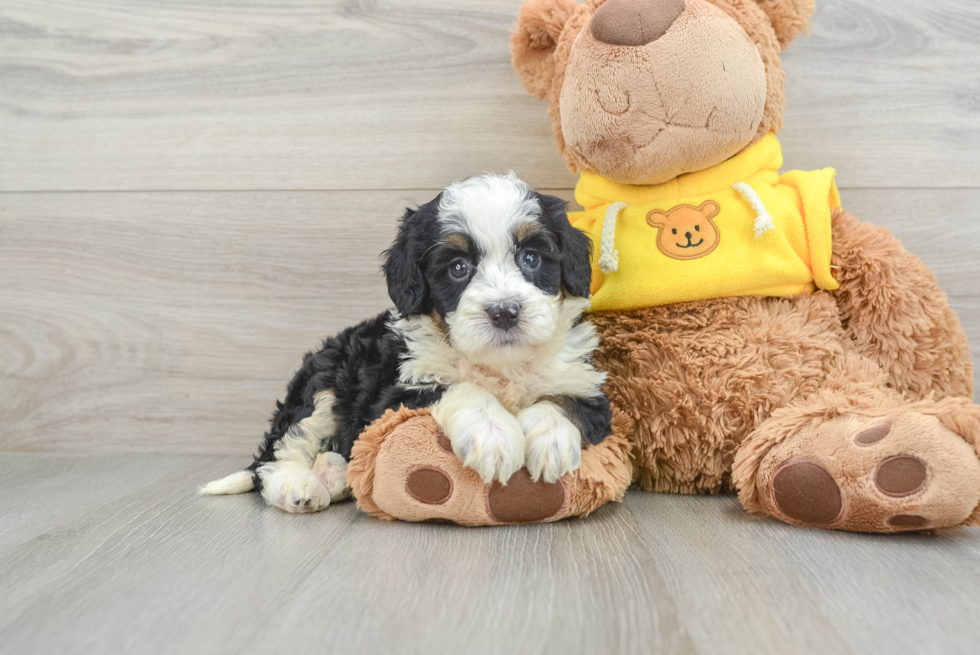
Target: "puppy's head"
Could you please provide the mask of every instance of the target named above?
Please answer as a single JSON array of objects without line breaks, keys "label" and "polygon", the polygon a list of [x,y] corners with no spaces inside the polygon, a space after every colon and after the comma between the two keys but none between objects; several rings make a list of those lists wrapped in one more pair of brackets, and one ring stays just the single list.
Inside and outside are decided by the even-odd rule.
[{"label": "puppy's head", "polygon": [[503,361],[519,357],[550,340],[557,332],[566,298],[588,298],[591,276],[589,238],[569,224],[562,199],[537,193],[512,174],[505,176],[485,175],[458,182],[445,189],[437,198],[414,211],[408,210],[401,222],[395,243],[385,254],[384,269],[390,297],[403,317],[429,315],[445,328],[452,346],[462,353],[489,361]]}]

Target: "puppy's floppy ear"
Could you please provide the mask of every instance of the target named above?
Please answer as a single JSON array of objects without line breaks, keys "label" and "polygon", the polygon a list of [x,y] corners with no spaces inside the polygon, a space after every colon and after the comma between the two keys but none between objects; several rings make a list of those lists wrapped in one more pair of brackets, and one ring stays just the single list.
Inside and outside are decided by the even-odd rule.
[{"label": "puppy's floppy ear", "polygon": [[563,289],[571,296],[589,298],[592,270],[591,264],[592,244],[587,235],[570,224],[566,211],[566,202],[559,197],[537,194],[547,224],[557,237],[561,258],[561,280]]},{"label": "puppy's floppy ear", "polygon": [[756,0],[759,5],[767,15],[773,27],[780,45],[784,49],[803,32],[808,32],[810,25],[810,20],[815,12],[815,0]]},{"label": "puppy's floppy ear", "polygon": [[555,66],[554,55],[557,43],[565,24],[574,12],[577,6],[574,0],[526,0],[520,9],[517,23],[511,33],[511,44],[512,64],[526,90],[539,99],[544,99],[551,89]]},{"label": "puppy's floppy ear", "polygon": [[409,316],[429,313],[431,309],[430,305],[428,287],[421,265],[423,251],[420,247],[421,216],[417,216],[422,210],[407,209],[400,222],[397,237],[391,248],[384,252],[382,269],[387,283],[389,296],[399,312],[404,316]]}]

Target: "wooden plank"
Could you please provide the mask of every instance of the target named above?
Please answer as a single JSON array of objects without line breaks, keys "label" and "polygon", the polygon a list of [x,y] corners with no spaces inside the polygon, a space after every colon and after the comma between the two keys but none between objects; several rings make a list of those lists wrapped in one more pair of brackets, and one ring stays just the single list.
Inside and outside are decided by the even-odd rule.
[{"label": "wooden plank", "polygon": [[[42,556],[52,539],[58,548],[69,547],[76,533],[58,532],[64,522],[73,522],[79,526],[78,533],[102,530],[104,525],[106,506],[112,506],[122,513],[137,512],[146,499],[158,492],[161,481],[183,474],[194,467],[194,457],[155,455],[150,459],[138,460],[122,455],[102,455],[95,457],[5,452],[0,470],[0,488],[6,511],[1,513],[0,552],[7,548],[29,544],[38,549],[28,551]],[[212,469],[233,470],[240,460],[234,456],[212,456],[205,460]],[[7,581],[0,577],[0,587],[7,588]],[[12,560],[8,565],[17,568]],[[43,484],[43,493],[38,492]]]},{"label": "wooden plank", "polygon": [[[0,601],[0,653],[46,653],[52,649],[82,653],[231,652],[257,630],[266,614],[284,600],[356,520],[368,520],[350,503],[305,521],[265,506],[256,494],[220,499],[197,496],[197,485],[230,467],[227,457],[117,455],[83,458],[72,464],[104,484],[105,501],[90,507],[71,493],[60,493],[57,465],[39,473],[27,496],[0,473],[2,495],[18,494],[17,503],[3,503],[1,521],[24,512],[32,515],[38,526],[45,526],[35,537],[0,547],[0,577],[5,591]],[[130,483],[135,473],[155,482],[151,485]],[[0,472],[8,467],[6,458],[0,462]]]},{"label": "wooden plank", "polygon": [[[570,187],[573,182],[553,144],[544,104],[525,95],[510,67],[507,38],[521,0],[325,0],[300,0],[272,8],[265,0],[156,2],[152,0],[7,0],[0,9],[0,190],[380,189],[439,188],[449,180],[486,170],[515,170],[537,186]],[[789,101],[783,136],[790,167],[838,167],[843,187],[975,187],[980,158],[980,107],[970,89],[980,88],[980,51],[976,46],[980,7],[974,0],[821,0],[812,37],[793,45],[786,53]]]},{"label": "wooden plank", "polygon": [[[38,467],[34,498],[17,498],[33,516],[49,515],[51,501],[60,500],[68,509],[36,536],[0,549],[0,578],[6,591],[0,602],[0,649],[1,653],[89,652],[196,653],[304,650],[329,644],[330,652],[501,652],[558,652],[582,644],[598,652],[692,652],[654,563],[641,555],[631,514],[620,506],[599,512],[592,521],[492,530],[469,530],[446,526],[393,524],[370,519],[349,502],[312,516],[292,516],[263,505],[256,495],[216,498],[196,496],[195,483],[221,472],[227,458],[117,454],[111,458],[77,458],[72,467],[83,467],[111,488],[126,487],[131,471],[157,480],[151,488],[137,487],[93,510],[57,492],[59,467]],[[0,512],[0,522],[19,509],[6,502]],[[19,491],[0,473],[0,490]],[[27,454],[19,457],[56,459],[62,456]],[[579,633],[584,618],[589,618],[588,629]],[[615,606],[616,613],[596,613]]]},{"label": "wooden plank", "polygon": [[980,624],[959,619],[963,612],[976,612],[975,589],[980,576],[980,553],[976,549],[980,528],[966,528],[934,535],[869,535],[800,528],[746,514],[734,497],[673,496],[631,491],[624,501],[634,516],[648,551],[663,573],[683,624],[699,652],[773,653],[939,654],[976,652],[980,639]]},{"label": "wooden plank", "polygon": [[[433,198],[435,190],[421,192],[0,194],[0,444],[2,450],[79,453],[142,451],[237,454],[246,460],[260,438],[273,405],[305,351],[316,346],[318,340],[389,306],[377,256],[389,243],[403,206]],[[980,292],[973,283],[980,271],[974,245],[980,237],[972,208],[980,205],[980,191],[960,190],[847,191],[844,202],[861,218],[889,226],[937,272],[980,358]]]},{"label": "wooden plank", "polygon": [[980,88],[980,49],[976,45],[980,26],[980,4],[972,0],[818,0],[811,38],[803,38],[785,51],[787,110],[782,137],[787,166],[802,169],[837,168],[841,188],[977,187],[980,164],[980,103],[972,90]]},{"label": "wooden plank", "polygon": [[[587,520],[487,529],[380,522],[344,502],[316,515],[293,516],[263,505],[255,494],[218,498],[197,496],[196,484],[227,469],[228,457],[136,454],[77,458],[29,453],[0,459],[0,497],[0,525],[30,514],[34,529],[0,543],[0,653],[258,653],[321,650],[348,653],[733,653],[970,653],[980,641],[980,629],[975,620],[975,590],[980,580],[979,529],[968,528],[935,536],[872,536],[796,528],[745,514],[734,497],[683,497],[631,491],[624,504],[607,505]],[[105,491],[104,501],[64,492],[66,483],[98,480]],[[23,471],[32,470],[33,485],[24,485]]]},{"label": "wooden plank", "polygon": [[399,192],[372,193],[339,192],[324,194],[82,194],[10,195],[2,198],[0,252],[0,389],[0,443],[4,448],[47,451],[157,449],[172,452],[215,452],[228,437],[237,443],[232,450],[246,457],[259,442],[266,418],[305,351],[315,347],[320,339],[389,306],[378,268],[378,255],[389,243],[402,208],[414,199]]}]

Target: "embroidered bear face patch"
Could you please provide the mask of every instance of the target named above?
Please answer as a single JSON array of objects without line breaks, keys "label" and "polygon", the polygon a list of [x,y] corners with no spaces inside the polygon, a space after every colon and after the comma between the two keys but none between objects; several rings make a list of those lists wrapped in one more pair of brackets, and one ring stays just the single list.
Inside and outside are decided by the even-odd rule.
[{"label": "embroidered bear face patch", "polygon": [[688,260],[702,257],[712,252],[720,243],[720,232],[712,219],[721,211],[718,203],[712,200],[707,200],[698,207],[691,205],[681,205],[666,211],[653,209],[646,218],[648,224],[658,229],[657,245],[660,251],[669,257],[681,260]]}]

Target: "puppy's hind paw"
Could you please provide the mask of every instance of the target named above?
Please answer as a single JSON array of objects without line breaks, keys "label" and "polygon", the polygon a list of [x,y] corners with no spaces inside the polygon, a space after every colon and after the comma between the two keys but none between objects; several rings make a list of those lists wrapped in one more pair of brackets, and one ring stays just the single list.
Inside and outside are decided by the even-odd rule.
[{"label": "puppy's hind paw", "polygon": [[577,470],[581,463],[581,432],[563,413],[557,406],[549,402],[540,402],[520,412],[517,416],[526,440],[526,465],[532,481],[543,479],[546,483],[552,483],[568,473]]},{"label": "puppy's hind paw", "polygon": [[324,510],[331,502],[331,495],[318,476],[310,468],[291,462],[273,462],[262,467],[257,471],[263,482],[262,495],[269,504],[290,513],[310,513]]},{"label": "puppy's hind paw", "polygon": [[351,494],[351,490],[347,483],[347,462],[341,454],[333,452],[325,452],[319,454],[313,464],[313,471],[327,490],[331,503],[348,498]]}]

